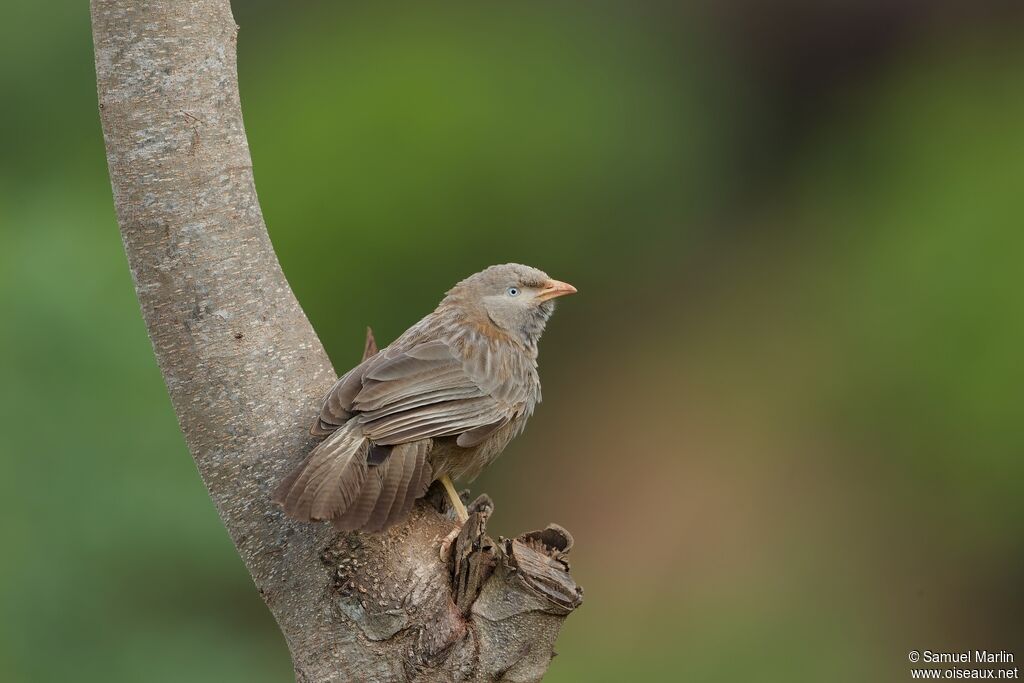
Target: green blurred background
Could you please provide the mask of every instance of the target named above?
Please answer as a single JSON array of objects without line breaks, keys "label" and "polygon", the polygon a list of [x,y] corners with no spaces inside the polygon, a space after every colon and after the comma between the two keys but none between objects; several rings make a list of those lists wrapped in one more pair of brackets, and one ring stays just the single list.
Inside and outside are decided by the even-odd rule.
[{"label": "green blurred background", "polygon": [[[908,649],[1007,649],[1024,658],[1024,15],[1020,2],[821,2],[401,4],[236,0],[242,97],[262,207],[286,273],[340,371],[357,361],[366,323],[386,342],[430,309],[452,282],[492,262],[525,261],[580,287],[550,324],[540,356],[546,400],[527,431],[473,487],[498,501],[493,531],[509,535],[557,520],[576,535],[574,574],[586,590],[586,604],[567,622],[547,681],[909,681]],[[87,3],[7,0],[0,23],[0,368],[0,543],[0,681],[285,681],[292,676],[286,649],[215,514],[178,432],[138,311],[115,223],[97,113]]]}]

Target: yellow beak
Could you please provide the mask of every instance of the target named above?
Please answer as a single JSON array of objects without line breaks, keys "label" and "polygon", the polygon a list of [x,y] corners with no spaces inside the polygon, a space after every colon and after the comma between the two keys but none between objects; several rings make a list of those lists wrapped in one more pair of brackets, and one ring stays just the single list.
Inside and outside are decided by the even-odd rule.
[{"label": "yellow beak", "polygon": [[540,301],[545,301],[566,295],[573,294],[577,292],[576,288],[570,284],[552,279],[548,279],[536,297]]}]

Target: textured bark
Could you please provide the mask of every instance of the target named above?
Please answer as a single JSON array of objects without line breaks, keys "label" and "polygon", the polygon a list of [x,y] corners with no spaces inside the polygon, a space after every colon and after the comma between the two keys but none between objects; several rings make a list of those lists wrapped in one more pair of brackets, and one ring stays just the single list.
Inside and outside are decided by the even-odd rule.
[{"label": "textured bark", "polygon": [[439,557],[442,542],[456,527],[435,494],[419,504],[408,522],[382,535],[336,534],[327,526],[291,522],[269,501],[273,487],[313,444],[306,431],[335,375],[322,346],[291,291],[276,258],[259,209],[240,108],[235,60],[237,29],[227,0],[92,0],[91,7],[100,111],[117,215],[142,312],[186,442],[227,530],[286,639],[299,681],[539,680],[547,668],[560,624],[582,599],[564,558],[572,539],[558,527],[496,543],[486,536],[485,523],[492,506],[486,498],[474,504],[473,517],[454,542],[448,564]]}]

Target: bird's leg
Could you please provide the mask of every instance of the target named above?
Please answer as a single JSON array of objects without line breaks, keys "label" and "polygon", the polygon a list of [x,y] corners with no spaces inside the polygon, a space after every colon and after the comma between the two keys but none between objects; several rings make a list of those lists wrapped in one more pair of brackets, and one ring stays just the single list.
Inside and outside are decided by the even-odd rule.
[{"label": "bird's leg", "polygon": [[452,530],[445,539],[442,540],[440,547],[440,558],[442,562],[447,562],[451,548],[462,529],[462,525],[464,525],[468,519],[468,512],[453,484],[449,476],[445,473],[439,479],[443,486],[452,506],[455,510],[460,523],[460,526]]},{"label": "bird's leg", "polygon": [[447,474],[443,474],[439,479],[443,486],[456,513],[460,523],[464,524],[468,519],[468,512],[459,495],[455,488],[453,483]]}]

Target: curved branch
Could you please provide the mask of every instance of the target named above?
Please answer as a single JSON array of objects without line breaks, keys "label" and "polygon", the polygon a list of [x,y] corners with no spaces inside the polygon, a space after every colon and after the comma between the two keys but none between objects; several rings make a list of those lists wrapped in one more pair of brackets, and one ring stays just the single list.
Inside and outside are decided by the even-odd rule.
[{"label": "curved branch", "polygon": [[579,604],[581,592],[569,576],[564,556],[572,540],[558,527],[495,543],[484,532],[490,501],[480,501],[454,544],[448,567],[439,557],[438,547],[456,526],[433,499],[420,503],[410,520],[382,535],[336,534],[327,526],[290,522],[269,502],[272,488],[313,444],[305,431],[335,375],[321,344],[288,286],[268,237],[258,204],[240,107],[235,60],[237,29],[227,0],[92,0],[91,7],[100,111],[117,216],[145,322],[187,445],[231,538],[287,640],[299,681],[538,680],[546,670],[561,621]]}]

